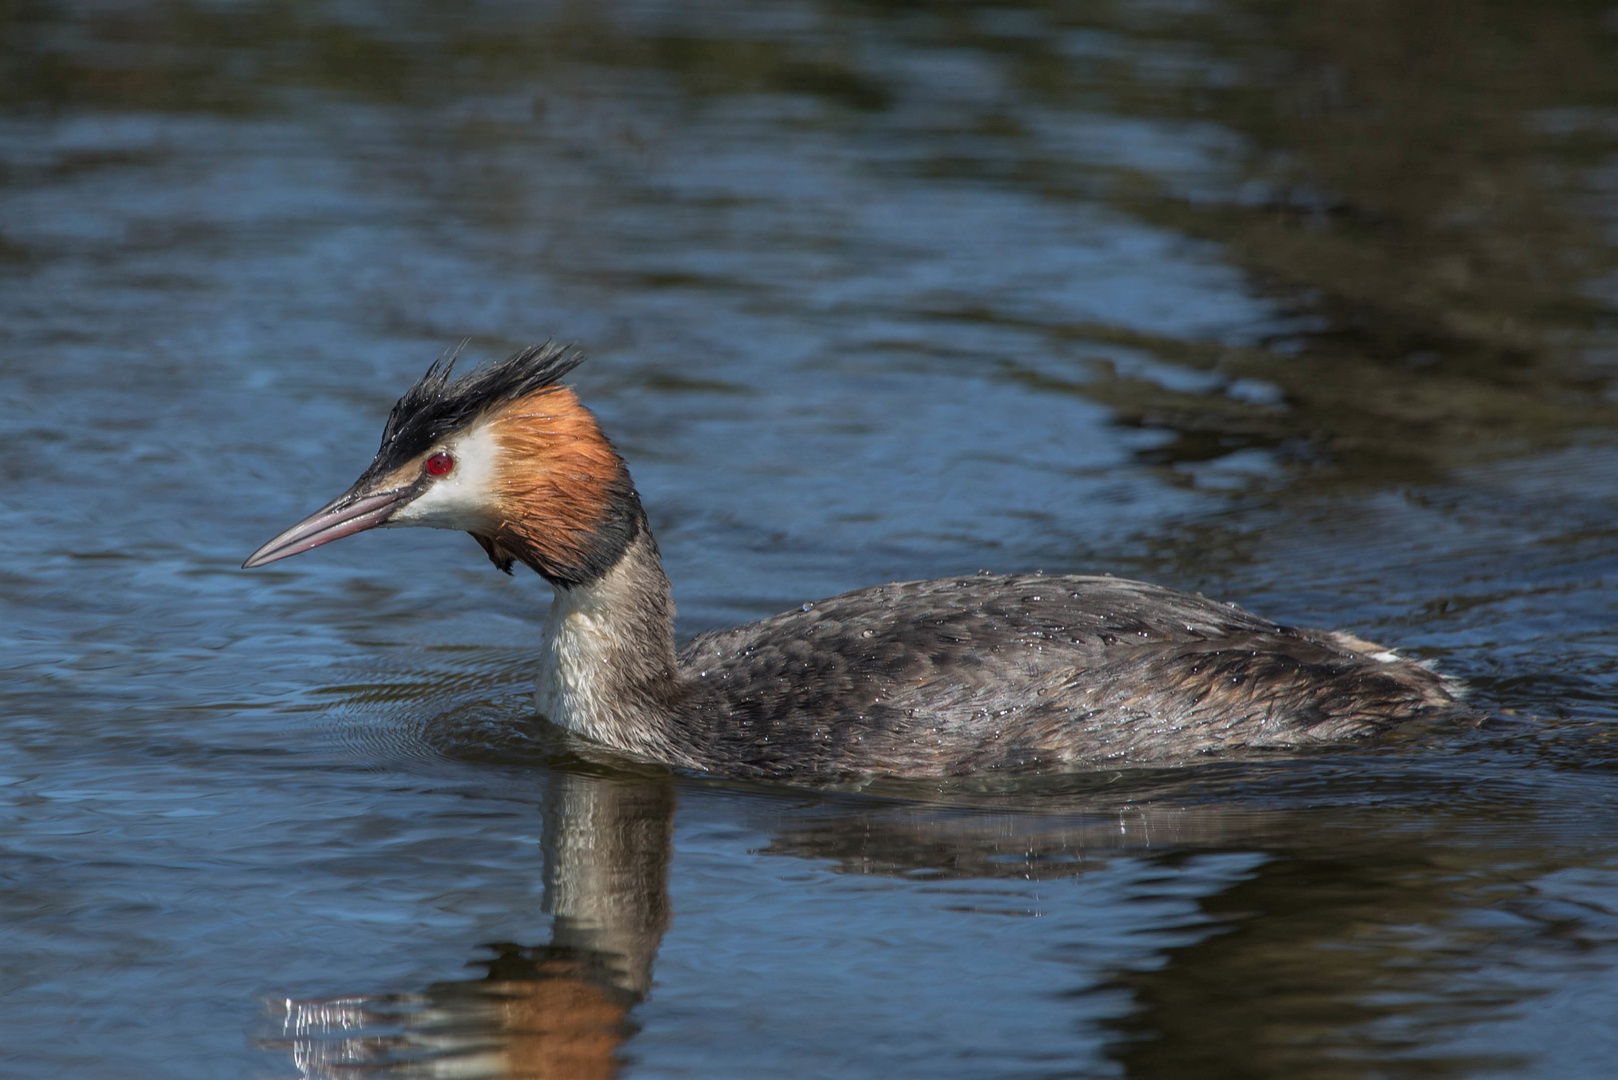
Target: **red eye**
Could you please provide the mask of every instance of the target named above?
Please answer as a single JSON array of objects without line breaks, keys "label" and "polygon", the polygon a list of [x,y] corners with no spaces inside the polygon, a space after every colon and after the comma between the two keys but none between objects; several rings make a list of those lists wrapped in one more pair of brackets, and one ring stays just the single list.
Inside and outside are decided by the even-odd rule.
[{"label": "red eye", "polygon": [[427,458],[425,462],[425,469],[428,474],[435,477],[441,477],[450,473],[454,467],[454,459],[450,454],[443,452],[437,452]]}]

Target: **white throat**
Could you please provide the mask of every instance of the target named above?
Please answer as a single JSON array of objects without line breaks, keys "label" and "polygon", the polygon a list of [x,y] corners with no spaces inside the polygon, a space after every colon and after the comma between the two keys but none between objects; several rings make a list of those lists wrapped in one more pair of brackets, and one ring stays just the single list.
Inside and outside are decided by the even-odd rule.
[{"label": "white throat", "polygon": [[606,716],[613,711],[607,666],[620,645],[613,608],[624,600],[621,588],[615,589],[611,580],[623,570],[620,565],[597,583],[570,588],[556,587],[545,624],[535,701],[538,711],[555,724],[596,741],[608,741],[604,729],[611,723]]},{"label": "white throat", "polygon": [[655,693],[677,677],[672,648],[672,604],[668,597],[668,584],[645,531],[615,566],[595,582],[570,588],[558,587],[546,619],[535,696],[536,709],[550,721],[588,739],[625,751],[667,762],[684,757],[667,740],[667,718]]}]

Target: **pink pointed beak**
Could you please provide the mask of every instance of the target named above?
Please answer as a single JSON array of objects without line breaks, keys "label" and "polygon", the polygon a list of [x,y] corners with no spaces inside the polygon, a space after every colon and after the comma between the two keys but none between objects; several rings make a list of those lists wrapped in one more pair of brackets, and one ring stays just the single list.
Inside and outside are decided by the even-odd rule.
[{"label": "pink pointed beak", "polygon": [[397,508],[419,494],[418,489],[408,486],[388,491],[367,494],[351,490],[265,543],[244,561],[243,568],[254,568],[302,553],[331,542],[382,525]]}]

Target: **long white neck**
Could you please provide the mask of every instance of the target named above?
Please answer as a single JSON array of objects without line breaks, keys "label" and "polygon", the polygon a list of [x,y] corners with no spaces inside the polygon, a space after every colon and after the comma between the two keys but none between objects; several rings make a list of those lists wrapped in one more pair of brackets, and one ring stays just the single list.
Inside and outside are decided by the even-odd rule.
[{"label": "long white neck", "polygon": [[682,694],[673,644],[674,605],[655,542],[643,524],[614,567],[592,582],[570,588],[558,586],[546,622],[535,697],[537,710],[555,724],[619,750],[665,762],[681,762],[686,756],[675,746],[674,712]]}]

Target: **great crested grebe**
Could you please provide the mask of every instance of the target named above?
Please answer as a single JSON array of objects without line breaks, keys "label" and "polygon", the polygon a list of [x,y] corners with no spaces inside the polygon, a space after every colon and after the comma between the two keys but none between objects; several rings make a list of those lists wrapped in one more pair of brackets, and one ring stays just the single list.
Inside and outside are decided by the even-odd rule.
[{"label": "great crested grebe", "polygon": [[572,390],[557,384],[583,357],[547,344],[450,380],[452,363],[436,362],[391,410],[375,460],[347,492],[264,545],[242,565],[257,567],[377,526],[424,526],[468,531],[503,572],[522,561],[552,585],[555,595],[545,625],[536,696],[538,711],[558,726],[627,755],[708,773],[755,777],[827,777],[870,773],[933,776],[1006,769],[1051,769],[1180,762],[1208,752],[1298,747],[1361,738],[1456,705],[1441,676],[1353,635],[1284,627],[1225,603],[1126,579],[1075,575],[987,575],[898,583],[850,592],[738,628],[702,634],[676,653],[670,585],[625,463]]}]

